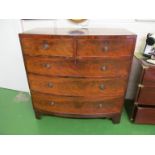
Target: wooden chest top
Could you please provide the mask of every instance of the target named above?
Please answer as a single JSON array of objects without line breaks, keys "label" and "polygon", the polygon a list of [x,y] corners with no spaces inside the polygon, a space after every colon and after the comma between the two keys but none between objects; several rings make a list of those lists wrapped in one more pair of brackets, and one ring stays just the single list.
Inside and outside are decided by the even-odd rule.
[{"label": "wooden chest top", "polygon": [[83,36],[120,36],[124,37],[127,36],[129,37],[135,35],[133,36],[137,36],[135,34],[125,29],[113,28],[94,28],[84,29],[86,28],[81,29],[63,28],[58,28],[54,29],[50,28],[36,28],[28,31],[26,31],[21,34],[34,34],[43,35],[47,35],[64,36],[62,35],[67,36],[74,36],[78,37]]}]

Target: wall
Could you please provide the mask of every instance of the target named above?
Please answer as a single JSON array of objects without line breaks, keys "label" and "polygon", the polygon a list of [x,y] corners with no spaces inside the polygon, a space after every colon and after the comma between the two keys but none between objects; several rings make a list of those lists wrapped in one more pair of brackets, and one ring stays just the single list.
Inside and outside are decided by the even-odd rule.
[{"label": "wall", "polygon": [[1,72],[0,77],[0,87],[4,87],[6,88],[25,91],[29,91],[24,67],[21,52],[18,36],[18,33],[24,31],[34,28],[39,27],[49,27],[52,29],[59,27],[72,27],[76,28],[87,27],[100,27],[121,28],[125,28],[131,31],[136,33],[138,35],[136,47],[135,52],[143,51],[145,40],[146,35],[148,32],[151,33],[155,32],[155,22],[150,21],[146,21],[124,20],[89,20],[82,24],[76,25],[67,20],[61,19],[59,20],[21,20],[23,21],[17,20],[0,20],[0,43],[1,41],[0,48],[0,68]]},{"label": "wall", "polygon": [[20,20],[0,20],[0,87],[1,87],[18,90],[28,91],[28,86],[25,71],[22,56],[21,50],[18,37],[18,33],[22,31],[21,27],[21,23]]}]

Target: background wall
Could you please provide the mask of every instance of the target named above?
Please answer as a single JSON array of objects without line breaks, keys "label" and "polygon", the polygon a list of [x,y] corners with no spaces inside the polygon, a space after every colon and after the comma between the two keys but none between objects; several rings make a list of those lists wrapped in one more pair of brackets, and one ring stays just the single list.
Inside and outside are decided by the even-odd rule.
[{"label": "background wall", "polygon": [[18,37],[18,33],[22,32],[20,20],[0,20],[0,87],[1,87],[18,90],[28,91],[28,86],[25,71],[22,56],[21,50]]},{"label": "background wall", "polygon": [[32,29],[38,27],[49,27],[52,29],[60,27],[72,27],[76,28],[87,27],[87,28],[92,27],[100,27],[121,28],[125,28],[137,34],[138,35],[136,47],[135,52],[142,52],[144,48],[145,42],[145,38],[148,32],[149,33],[155,33],[155,21],[143,20],[92,20],[88,20],[82,24],[76,25],[72,23],[68,20],[62,19],[56,20],[52,19],[54,20],[0,20],[0,74],[0,87],[24,91],[29,91],[22,57],[20,45],[18,35],[18,33]]}]

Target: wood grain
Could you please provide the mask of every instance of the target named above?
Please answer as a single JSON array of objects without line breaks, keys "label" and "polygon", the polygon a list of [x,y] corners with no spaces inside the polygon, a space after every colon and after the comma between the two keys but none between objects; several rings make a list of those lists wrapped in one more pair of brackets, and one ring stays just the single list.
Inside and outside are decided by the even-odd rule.
[{"label": "wood grain", "polygon": [[57,29],[53,31],[50,29],[35,29],[35,30],[26,32],[19,34],[24,60],[26,70],[33,103],[33,107],[37,118],[40,119],[42,114],[47,114],[59,116],[79,118],[102,118],[104,117],[112,119],[113,123],[119,123],[123,106],[123,102],[128,80],[131,62],[135,46],[136,35],[128,31],[120,29],[82,29],[82,34],[74,34],[72,29]]},{"label": "wood grain", "polygon": [[83,37],[87,38],[96,37],[111,37],[116,36],[124,38],[136,37],[137,36],[133,33],[125,29],[113,28],[94,28],[84,29],[80,29],[80,31],[85,32],[80,35],[79,33],[70,33],[73,31],[77,31],[77,29],[75,28],[58,28],[54,29],[54,30],[49,27],[50,28],[37,28],[23,32],[22,35],[24,35],[24,37],[27,37],[27,35],[32,35],[30,36],[34,38],[39,36],[37,35],[45,36],[47,35],[53,37],[61,37],[76,36],[76,38],[80,38]]},{"label": "wood grain", "polygon": [[155,66],[153,67],[151,67],[145,70],[145,74],[142,82],[143,85],[153,87],[151,86],[155,86]]},{"label": "wood grain", "polygon": [[136,82],[135,82],[133,87],[135,87],[137,88],[134,97],[135,95],[134,101],[127,105],[126,103],[126,108],[128,112],[130,119],[131,120],[136,123],[145,124],[155,124],[155,77],[154,79],[155,73],[155,66],[152,65],[146,62],[142,59],[135,59],[136,63],[138,64],[137,68],[139,68]]},{"label": "wood grain", "polygon": [[154,105],[155,107],[155,87],[150,87],[144,86],[144,88],[141,88],[139,94],[138,100],[138,104],[143,105]]},{"label": "wood grain", "polygon": [[83,78],[64,78],[48,77],[31,74],[29,74],[29,79],[31,88],[33,91],[37,91],[39,92],[53,94],[57,95],[72,96],[97,96],[95,97],[102,96],[119,96],[123,94],[124,95],[125,88],[126,84],[126,79],[117,78],[113,79],[99,79],[91,78],[87,79]]},{"label": "wood grain", "polygon": [[134,121],[135,123],[146,124],[155,124],[155,108],[145,107],[137,107],[136,110],[136,115],[135,113],[136,116]]},{"label": "wood grain", "polygon": [[131,39],[123,39],[117,38],[116,40],[113,36],[113,39],[92,39],[88,40],[84,39],[79,39],[78,42],[77,53],[78,57],[108,57],[106,56],[114,57],[129,56],[134,52],[133,49],[134,44],[135,40],[130,38]]},{"label": "wood grain", "polygon": [[126,77],[128,74],[128,69],[130,66],[131,58],[129,57],[120,58],[112,59],[105,59],[107,58],[98,59],[92,58],[94,59],[86,59],[88,60],[82,59],[77,59],[75,64],[75,60],[72,58],[58,58],[38,57],[33,57],[25,56],[25,62],[27,69],[28,72],[33,73],[44,75],[55,76],[77,77],[98,77],[102,78],[111,77]]},{"label": "wood grain", "polygon": [[91,115],[104,115],[110,112],[113,113],[119,113],[121,108],[123,104],[123,97],[117,97],[111,98],[113,97],[102,98],[98,97],[98,98],[89,97],[91,98],[79,97],[72,97],[56,96],[50,95],[34,92],[32,92],[32,96],[34,104],[34,107],[38,110],[42,110],[48,112],[52,112],[62,114],[68,114],[85,115],[89,117]]},{"label": "wood grain", "polygon": [[22,38],[22,34],[21,36],[21,39],[22,47],[24,54],[30,55],[33,56],[65,56],[72,57],[74,53],[73,41],[74,40],[70,38],[60,39],[55,39],[45,36],[47,37],[38,36],[38,38],[37,39],[29,38]]}]

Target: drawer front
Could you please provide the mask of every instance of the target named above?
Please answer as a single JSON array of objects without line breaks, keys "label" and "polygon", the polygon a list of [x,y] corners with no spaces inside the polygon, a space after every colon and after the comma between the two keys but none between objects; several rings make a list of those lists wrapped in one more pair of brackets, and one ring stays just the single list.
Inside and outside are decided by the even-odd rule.
[{"label": "drawer front", "polygon": [[29,80],[30,86],[33,91],[37,91],[39,92],[53,94],[57,95],[72,96],[119,96],[123,94],[124,94],[124,90],[126,85],[126,80],[124,79],[119,78],[113,79],[107,79],[83,78],[61,78],[40,76],[31,74],[29,74]]},{"label": "drawer front", "polygon": [[25,54],[33,56],[65,56],[72,57],[73,55],[73,39],[69,38],[65,39],[66,38],[61,39],[60,37],[60,39],[56,38],[58,39],[47,37],[37,37],[39,38],[23,37],[23,38],[21,37],[22,48],[24,53]]},{"label": "drawer front", "polygon": [[150,68],[146,69],[144,75],[143,80],[143,84],[148,86],[152,86],[150,87],[154,86],[155,88],[155,66],[154,68]]},{"label": "drawer front", "polygon": [[102,99],[104,98],[98,98],[96,99],[92,98],[74,97],[55,96],[44,94],[40,93],[32,92],[33,103],[35,108],[42,111],[49,112],[67,114],[71,114],[88,115],[92,115],[109,113],[116,113],[120,112],[120,110],[123,104],[123,98],[120,97],[116,98],[108,98]]},{"label": "drawer front", "polygon": [[144,87],[140,89],[140,91],[138,99],[138,103],[142,105],[155,105],[155,87],[150,87],[144,86]]},{"label": "drawer front", "polygon": [[139,123],[144,124],[142,123],[147,124],[155,124],[155,108],[143,107],[138,107],[136,108],[135,119],[135,123]]},{"label": "drawer front", "polygon": [[105,59],[77,60],[76,65],[75,62],[73,59],[58,58],[42,58],[25,56],[25,60],[27,71],[33,73],[45,75],[59,76],[63,76],[82,77],[124,77],[128,75],[128,71],[130,66],[130,58],[122,59]]},{"label": "drawer front", "polygon": [[78,40],[78,44],[77,55],[80,57],[106,57],[108,56],[113,57],[124,56],[128,56],[132,55],[134,48],[133,49],[134,43],[133,39],[123,39],[115,38],[113,39],[90,39],[92,40],[80,39]]}]

